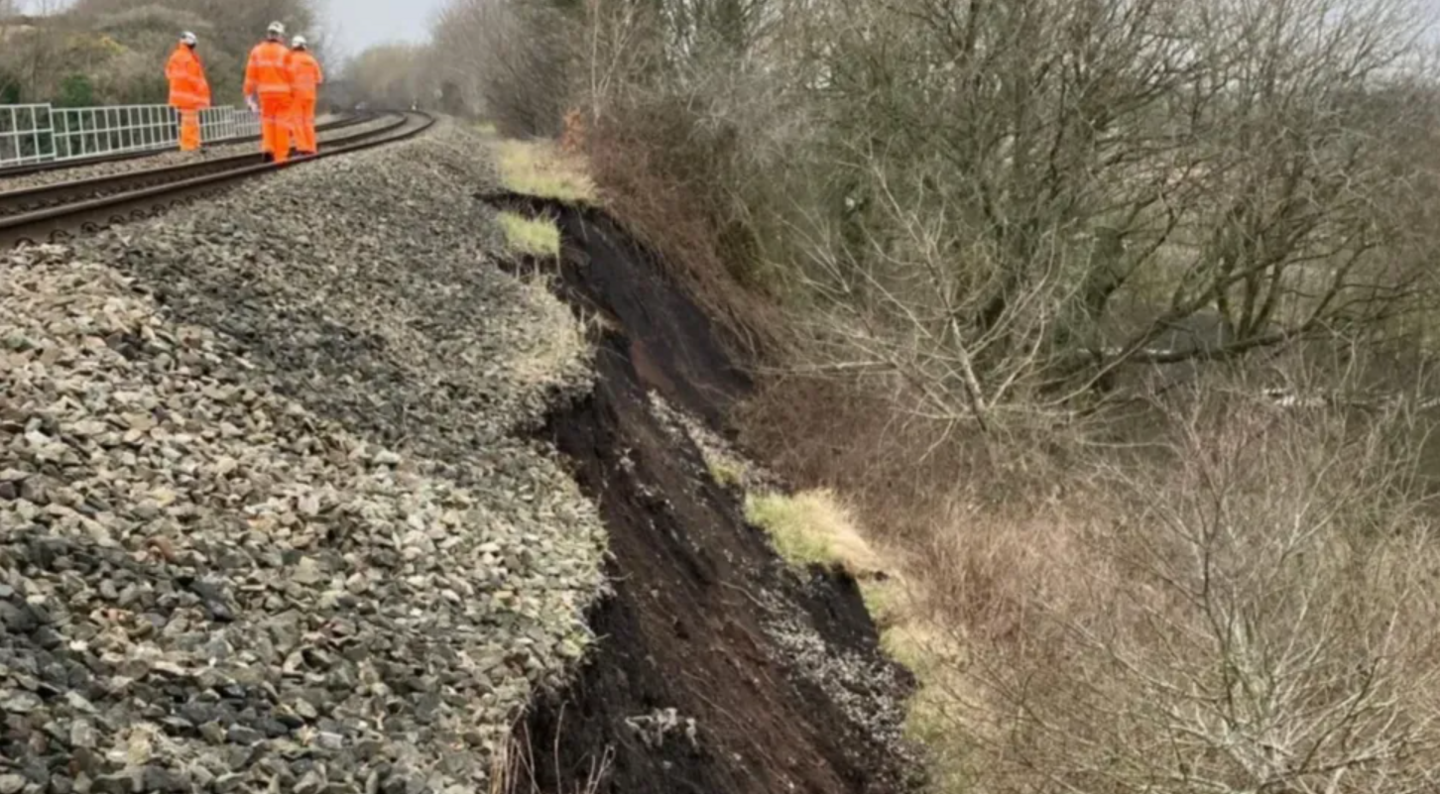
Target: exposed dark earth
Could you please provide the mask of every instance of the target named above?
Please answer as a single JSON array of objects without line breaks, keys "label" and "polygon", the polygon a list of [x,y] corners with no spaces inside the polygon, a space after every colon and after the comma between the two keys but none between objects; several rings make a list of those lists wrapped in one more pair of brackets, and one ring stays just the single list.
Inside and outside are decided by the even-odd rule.
[{"label": "exposed dark earth", "polygon": [[901,792],[919,783],[898,739],[901,705],[912,684],[908,674],[884,659],[855,581],[844,573],[813,569],[800,575],[778,559],[761,530],[746,523],[739,496],[710,478],[699,448],[654,410],[650,392],[717,429],[751,383],[721,343],[721,333],[663,270],[661,264],[602,213],[514,195],[491,193],[482,197],[498,207],[555,217],[562,231],[563,255],[556,268],[557,292],[582,316],[601,315],[597,386],[591,394],[552,415],[543,433],[568,459],[582,491],[597,503],[610,540],[612,593],[591,611],[590,626],[601,640],[571,686],[537,701],[520,733],[529,761],[528,784],[539,790],[644,793]]}]

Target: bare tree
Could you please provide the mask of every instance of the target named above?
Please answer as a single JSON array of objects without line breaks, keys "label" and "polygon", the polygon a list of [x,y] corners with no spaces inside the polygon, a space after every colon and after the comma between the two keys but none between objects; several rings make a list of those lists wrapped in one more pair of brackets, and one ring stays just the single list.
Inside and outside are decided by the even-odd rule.
[{"label": "bare tree", "polygon": [[455,0],[443,8],[434,25],[433,42],[440,81],[457,85],[468,106],[485,108],[485,114],[512,135],[558,135],[563,115],[572,98],[572,71],[578,39],[574,16],[544,0]]},{"label": "bare tree", "polygon": [[1438,562],[1427,519],[1413,497],[1411,459],[1394,455],[1394,434],[1410,435],[1403,415],[1361,424],[1336,411],[1283,411],[1250,399],[1210,396],[1178,410],[1179,434],[1165,459],[1147,470],[1110,468],[1094,485],[1117,500],[1092,504],[1094,527],[1073,526],[1081,541],[1069,547],[1074,557],[1051,566],[1059,580],[1024,593],[1026,621],[1008,644],[970,640],[967,664],[957,667],[939,717],[974,747],[972,784],[980,791],[1157,791],[1322,793],[1423,791],[1434,785],[1434,755],[1440,748],[1434,700],[1440,669],[1432,626],[1440,603],[1429,580]]},{"label": "bare tree", "polygon": [[[17,0],[0,0],[0,43],[9,48],[15,46],[10,40],[18,33],[20,8]],[[0,59],[0,101],[13,102],[19,99],[20,85],[18,73],[12,72],[13,65]]]},{"label": "bare tree", "polygon": [[895,376],[921,395],[917,412],[945,420],[976,417],[1001,405],[1069,404],[1131,365],[1231,358],[1296,340],[1340,332],[1377,334],[1432,293],[1429,269],[1401,254],[1415,237],[1403,219],[1423,170],[1402,160],[1420,153],[1402,140],[1433,117],[1433,104],[1417,101],[1429,85],[1411,3],[1309,0],[1272,4],[1205,2],[1180,7],[1151,0],[1027,4],[1022,7],[925,0],[905,14],[882,1],[853,4],[828,18],[814,56],[822,65],[820,95],[838,106],[828,169],[839,203],[805,209],[800,287],[834,309],[830,332],[861,348],[833,356],[828,366]]},{"label": "bare tree", "polygon": [[423,47],[405,44],[376,45],[356,55],[345,67],[344,76],[353,83],[356,92],[370,102],[393,108],[407,108],[416,103],[428,103],[434,92],[430,64],[430,53]]}]

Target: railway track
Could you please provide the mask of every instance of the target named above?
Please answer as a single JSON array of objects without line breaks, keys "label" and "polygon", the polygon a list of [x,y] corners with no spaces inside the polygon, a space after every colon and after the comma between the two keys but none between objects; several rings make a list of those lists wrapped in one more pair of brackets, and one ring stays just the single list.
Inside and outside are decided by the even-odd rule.
[{"label": "railway track", "polygon": [[[0,186],[4,185],[5,180],[80,167],[141,159],[176,150],[172,147],[126,152],[4,168],[0,168]],[[379,114],[361,113],[344,116],[317,126],[317,132],[328,132],[347,128],[375,120]],[[258,134],[225,138],[207,142],[206,147],[216,147],[259,142]]]},{"label": "railway track", "polygon": [[148,218],[223,190],[246,178],[324,158],[341,155],[414,137],[432,127],[435,119],[424,112],[392,113],[393,119],[382,126],[331,140],[318,155],[294,159],[282,165],[261,162],[255,153],[141,171],[130,172],[0,193],[0,248],[67,239],[77,231],[87,234],[112,225]]}]

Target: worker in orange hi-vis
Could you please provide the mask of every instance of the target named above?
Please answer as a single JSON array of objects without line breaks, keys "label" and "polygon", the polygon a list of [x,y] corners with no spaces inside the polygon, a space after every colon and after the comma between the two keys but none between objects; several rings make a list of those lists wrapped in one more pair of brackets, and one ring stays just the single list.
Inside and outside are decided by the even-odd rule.
[{"label": "worker in orange hi-vis", "polygon": [[195,50],[199,41],[193,32],[182,33],[179,44],[166,63],[166,77],[169,83],[169,104],[180,113],[179,143],[181,151],[198,151],[202,146],[200,111],[210,107],[211,93],[202,62]]},{"label": "worker in orange hi-vis", "polygon": [[308,44],[304,36],[298,35],[292,39],[288,69],[291,81],[293,104],[294,134],[296,138],[296,148],[303,155],[314,155],[319,151],[315,122],[318,87],[323,81],[323,73],[317,60],[308,50]]},{"label": "worker in orange hi-vis", "polygon": [[281,22],[272,22],[267,29],[266,40],[252,49],[247,63],[243,92],[248,99],[255,96],[261,118],[262,151],[267,159],[277,163],[284,163],[289,157],[292,95],[288,70],[289,51],[284,42],[285,28]]}]

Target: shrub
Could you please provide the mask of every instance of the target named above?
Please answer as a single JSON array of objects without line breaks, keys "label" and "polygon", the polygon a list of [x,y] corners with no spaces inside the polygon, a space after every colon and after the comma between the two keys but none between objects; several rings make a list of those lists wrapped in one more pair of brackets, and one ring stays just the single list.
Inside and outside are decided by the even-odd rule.
[{"label": "shrub", "polygon": [[96,102],[94,87],[92,82],[88,76],[81,74],[72,74],[62,80],[60,94],[55,103],[59,107],[87,107],[94,106]]}]

